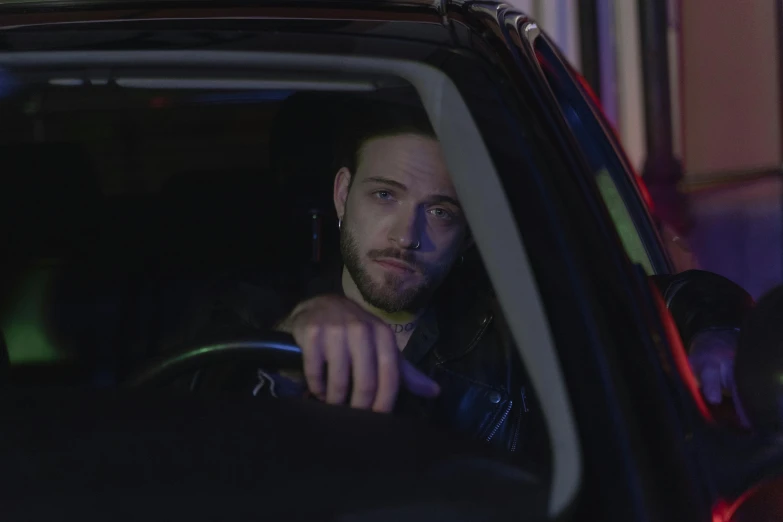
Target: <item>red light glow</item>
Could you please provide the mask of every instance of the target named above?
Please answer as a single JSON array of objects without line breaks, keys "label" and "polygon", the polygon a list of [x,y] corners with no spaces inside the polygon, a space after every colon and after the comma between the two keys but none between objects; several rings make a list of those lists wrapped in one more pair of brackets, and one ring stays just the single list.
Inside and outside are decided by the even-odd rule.
[{"label": "red light glow", "polygon": [[731,522],[738,509],[742,506],[745,501],[747,500],[762,488],[764,484],[759,484],[747,490],[734,501],[730,503],[720,498],[713,507],[712,512],[712,522]]}]

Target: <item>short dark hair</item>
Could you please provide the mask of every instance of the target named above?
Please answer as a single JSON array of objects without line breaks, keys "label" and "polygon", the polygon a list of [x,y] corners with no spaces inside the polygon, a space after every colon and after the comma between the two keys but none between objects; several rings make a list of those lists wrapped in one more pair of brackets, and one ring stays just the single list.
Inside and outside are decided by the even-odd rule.
[{"label": "short dark hair", "polygon": [[436,139],[434,130],[424,109],[398,103],[361,101],[351,104],[346,111],[346,116],[343,120],[335,158],[337,162],[335,172],[341,168],[347,168],[352,174],[351,183],[359,165],[362,147],[370,140],[383,137],[395,136],[405,134],[414,134]]}]

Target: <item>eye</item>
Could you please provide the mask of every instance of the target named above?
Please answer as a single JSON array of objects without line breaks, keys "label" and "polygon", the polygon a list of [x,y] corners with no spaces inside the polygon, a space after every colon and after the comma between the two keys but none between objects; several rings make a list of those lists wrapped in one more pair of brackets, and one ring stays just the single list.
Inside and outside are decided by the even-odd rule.
[{"label": "eye", "polygon": [[388,200],[392,199],[392,193],[386,190],[380,190],[373,193],[373,195],[377,198],[383,200]]},{"label": "eye", "polygon": [[447,210],[442,208],[434,208],[430,209],[430,213],[436,217],[440,219],[444,219],[449,220],[453,218],[453,214]]}]

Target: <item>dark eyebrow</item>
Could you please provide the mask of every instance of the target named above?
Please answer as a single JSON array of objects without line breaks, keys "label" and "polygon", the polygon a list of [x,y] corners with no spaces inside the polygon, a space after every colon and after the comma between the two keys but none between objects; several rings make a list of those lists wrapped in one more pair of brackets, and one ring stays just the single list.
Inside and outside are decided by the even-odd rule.
[{"label": "dark eyebrow", "polygon": [[366,179],[365,178],[364,183],[377,183],[384,184],[398,188],[402,190],[406,190],[407,192],[407,187],[403,184],[397,181],[391,179],[380,177],[370,177]]},{"label": "dark eyebrow", "polygon": [[[394,187],[407,192],[407,186],[395,180],[381,177],[370,177],[362,181],[365,183],[379,183]],[[457,208],[461,209],[461,205],[455,198],[445,195],[437,194],[431,196],[428,198],[430,202],[435,204],[442,203],[447,203],[457,207]]]},{"label": "dark eyebrow", "polygon": [[432,203],[448,203],[460,209],[461,209],[461,205],[455,198],[445,195],[435,195],[430,198]]}]

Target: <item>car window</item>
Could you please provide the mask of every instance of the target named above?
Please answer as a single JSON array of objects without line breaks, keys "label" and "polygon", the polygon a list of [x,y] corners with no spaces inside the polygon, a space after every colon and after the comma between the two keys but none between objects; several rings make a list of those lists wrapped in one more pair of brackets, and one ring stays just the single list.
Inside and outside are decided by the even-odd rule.
[{"label": "car window", "polygon": [[668,272],[666,257],[662,250],[641,195],[631,176],[635,176],[626,167],[622,152],[610,136],[606,122],[600,121],[600,109],[594,106],[584,91],[544,38],[536,39],[536,53],[539,63],[565,118],[594,174],[601,196],[629,258],[643,267],[648,275]]},{"label": "car window", "polygon": [[[514,367],[524,366],[535,383],[469,391],[480,383],[459,376],[453,388],[487,401],[493,417],[458,418],[466,430],[493,444],[506,444],[501,429],[512,435],[530,418],[543,427],[542,415],[549,415],[548,430],[565,433],[558,448],[566,454],[554,472],[567,477],[554,499],[565,504],[578,486],[580,459],[570,412],[562,407],[567,389],[556,371],[557,357],[537,284],[545,278],[558,285],[563,272],[552,269],[563,254],[548,247],[558,241],[544,232],[535,190],[538,181],[526,176],[532,162],[524,149],[553,151],[524,127],[525,118],[513,118],[485,72],[454,62],[454,81],[426,65],[401,61],[394,75],[355,59],[357,73],[324,75],[321,55],[299,58],[307,65],[292,79],[254,64],[253,72],[209,74],[198,69],[203,55],[193,53],[193,60],[175,72],[116,67],[107,80],[102,70],[13,69],[17,89],[0,101],[0,152],[6,171],[2,209],[24,226],[15,228],[4,218],[5,251],[13,253],[14,263],[7,275],[3,324],[14,369],[44,362],[81,365],[84,370],[74,381],[107,388],[116,385],[151,357],[174,352],[214,325],[210,333],[235,335],[271,330],[305,296],[334,290],[335,272],[351,246],[335,208],[335,174],[358,159],[342,150],[354,120],[374,115],[383,104],[383,114],[423,113],[439,141],[459,199],[440,185],[424,195],[391,182],[385,172],[352,187],[364,203],[398,209],[414,193],[428,225],[426,252],[436,231],[444,238],[457,223],[467,235],[466,215],[470,213],[470,233],[460,245],[459,279],[443,280],[443,306],[464,303],[467,313],[479,302],[471,292],[502,300],[502,307],[453,327],[467,330],[447,348],[472,350],[491,320]],[[498,169],[529,189],[514,191],[513,199],[536,200],[532,205],[506,203]],[[517,207],[526,213],[523,245],[516,224]],[[373,145],[389,137],[383,134],[360,151],[365,161]],[[546,467],[551,454],[539,446],[536,455]],[[425,98],[416,89],[432,87],[437,92]],[[393,162],[394,156],[376,164],[381,171]],[[463,355],[437,352],[440,361]],[[449,105],[449,114],[439,112],[440,103]],[[497,278],[488,280],[489,261]],[[365,219],[362,226],[375,226],[375,220]],[[400,79],[406,73],[421,83]],[[438,258],[432,270],[443,270]],[[346,56],[340,67],[354,63]],[[548,393],[538,393],[542,381]]]}]

